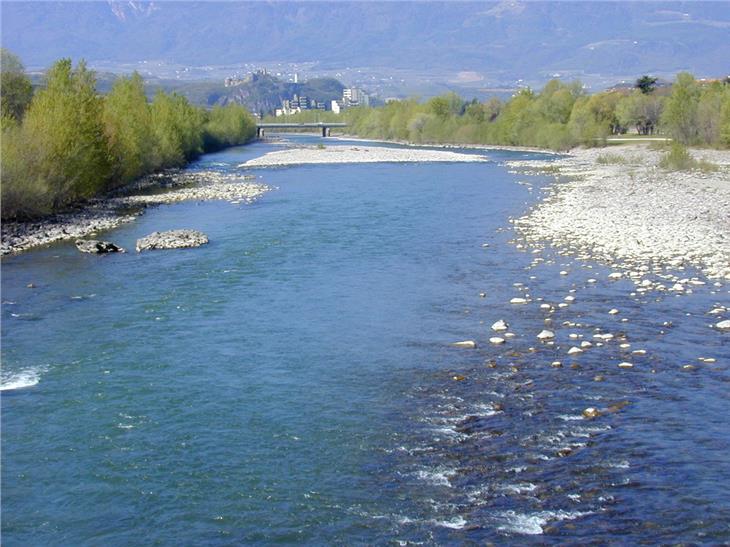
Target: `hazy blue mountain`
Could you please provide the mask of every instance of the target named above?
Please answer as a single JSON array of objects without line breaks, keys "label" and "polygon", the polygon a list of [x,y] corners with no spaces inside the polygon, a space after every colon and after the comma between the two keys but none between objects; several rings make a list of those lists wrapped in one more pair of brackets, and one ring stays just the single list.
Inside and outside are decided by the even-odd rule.
[{"label": "hazy blue mountain", "polygon": [[355,67],[411,67],[510,75],[594,73],[610,74],[671,73],[685,68],[699,74],[724,74],[730,70],[730,2],[441,2],[129,2],[2,2],[2,45],[18,53],[27,65],[44,65],[62,56],[122,62],[159,59],[191,65],[215,65],[248,61],[318,61],[321,68]]}]

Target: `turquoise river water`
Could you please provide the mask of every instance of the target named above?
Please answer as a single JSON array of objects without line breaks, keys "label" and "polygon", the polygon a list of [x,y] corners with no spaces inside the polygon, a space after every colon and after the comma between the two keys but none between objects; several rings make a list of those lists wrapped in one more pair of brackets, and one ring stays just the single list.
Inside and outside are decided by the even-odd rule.
[{"label": "turquoise river water", "polygon": [[[508,218],[526,213],[550,178],[510,173],[502,162],[544,155],[493,150],[465,152],[489,156],[488,163],[320,165],[250,171],[274,189],[252,205],[189,202],[150,209],[136,221],[101,235],[129,249],[137,238],[159,229],[194,228],[208,233],[211,243],[198,249],[95,256],[80,254],[69,241],[2,260],[2,537],[4,546],[67,545],[408,544],[716,543],[730,542],[730,337],[709,327],[713,305],[728,305],[728,286],[697,285],[691,295],[635,295],[631,281],[609,281],[606,267],[516,245]],[[189,169],[233,172],[241,162],[279,147],[262,142],[203,157]],[[576,301],[552,314],[557,343],[552,347],[536,341],[546,316],[537,301],[560,302],[571,293]],[[617,339],[568,359],[571,332],[590,340],[597,331],[613,333]],[[491,324],[504,318],[516,336],[501,346],[490,345]],[[581,417],[585,407],[601,408],[602,416],[591,420]],[[451,347],[451,342],[476,339],[476,350]],[[509,299],[529,293],[533,303],[510,306]],[[294,143],[319,144],[319,137],[289,136]],[[616,367],[630,359],[633,369]]]}]

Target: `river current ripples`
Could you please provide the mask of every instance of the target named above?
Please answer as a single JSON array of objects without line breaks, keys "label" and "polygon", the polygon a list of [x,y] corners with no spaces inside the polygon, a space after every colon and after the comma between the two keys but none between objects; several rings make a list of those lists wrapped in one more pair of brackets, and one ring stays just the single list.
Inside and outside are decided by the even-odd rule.
[{"label": "river current ripples", "polygon": [[[166,204],[103,236],[130,249],[135,239],[157,229],[190,228],[207,232],[212,243],[199,249],[96,257],[80,254],[67,242],[3,260],[2,348],[3,540],[6,545],[303,543],[406,544],[722,543],[730,541],[730,370],[730,336],[711,327],[724,316],[708,312],[729,307],[728,287],[683,270],[690,292],[636,292],[637,280],[608,278],[615,269],[525,245],[508,221],[525,213],[551,181],[548,177],[510,173],[501,162],[545,155],[501,151],[465,152],[486,154],[492,162],[469,164],[395,164],[312,166],[250,171],[274,189],[253,205],[213,202]],[[234,171],[241,162],[280,145],[260,143],[205,157],[189,169]],[[287,137],[294,144],[316,145],[320,138]],[[451,346],[460,340],[475,340],[474,350]],[[537,340],[542,329],[553,331],[554,339]],[[500,319],[509,325],[505,332],[490,328]]]}]

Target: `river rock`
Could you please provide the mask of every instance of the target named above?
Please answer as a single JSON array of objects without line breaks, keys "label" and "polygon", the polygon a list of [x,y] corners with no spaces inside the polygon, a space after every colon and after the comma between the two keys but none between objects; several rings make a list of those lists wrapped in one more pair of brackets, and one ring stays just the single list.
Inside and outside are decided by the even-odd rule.
[{"label": "river rock", "polygon": [[493,344],[503,344],[505,341],[505,339],[500,337],[492,337],[488,340]]},{"label": "river rock", "polygon": [[593,407],[589,407],[582,411],[582,413],[583,417],[587,419],[593,419],[600,416],[600,411],[597,409]]},{"label": "river rock", "polygon": [[715,326],[717,329],[726,331],[730,331],[730,320],[725,320],[718,322]]},{"label": "river rock", "polygon": [[477,346],[476,342],[472,340],[463,340],[465,341],[460,341],[452,343],[451,345],[455,347],[467,349],[475,349]]},{"label": "river rock", "polygon": [[504,320],[500,319],[491,325],[492,330],[499,332],[499,331],[503,331],[508,330],[509,326]]},{"label": "river rock", "polygon": [[583,350],[577,347],[571,347],[568,351],[567,353],[570,355],[574,354],[578,354],[583,353]]},{"label": "river rock", "polygon": [[540,340],[549,340],[554,338],[555,336],[554,332],[553,332],[549,330],[542,330],[536,337]]},{"label": "river rock", "polygon": [[75,245],[80,252],[94,254],[102,254],[118,252],[125,252],[125,250],[111,242],[95,240],[76,240]]},{"label": "river rock", "polygon": [[194,230],[184,229],[161,232],[155,232],[143,238],[137,240],[136,251],[140,252],[144,250],[185,248],[198,247],[209,242],[208,238],[204,233]]},{"label": "river rock", "polygon": [[514,297],[516,298],[512,298],[510,301],[511,304],[525,304],[529,301],[527,299],[519,297]]}]

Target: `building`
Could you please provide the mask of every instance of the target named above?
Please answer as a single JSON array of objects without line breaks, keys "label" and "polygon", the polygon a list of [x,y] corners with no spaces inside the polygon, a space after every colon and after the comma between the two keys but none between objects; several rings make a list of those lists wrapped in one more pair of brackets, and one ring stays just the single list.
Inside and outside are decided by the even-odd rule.
[{"label": "building", "polygon": [[343,91],[343,97],[342,101],[345,107],[365,106],[369,106],[369,97],[362,89],[358,88],[345,88]]},{"label": "building", "polygon": [[330,108],[332,112],[338,114],[340,113],[342,109],[341,102],[336,100],[332,100],[331,102],[331,106]]},{"label": "building", "polygon": [[276,110],[276,116],[280,116],[289,115],[301,112],[305,110],[325,110],[325,103],[311,99],[305,96],[299,96],[295,94],[292,99],[286,99],[282,101],[282,108]]},{"label": "building", "polygon": [[267,69],[263,68],[255,71],[243,77],[238,76],[234,76],[225,78],[224,83],[225,87],[233,87],[257,81],[264,77],[268,77],[268,73]]}]

